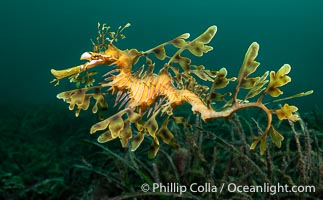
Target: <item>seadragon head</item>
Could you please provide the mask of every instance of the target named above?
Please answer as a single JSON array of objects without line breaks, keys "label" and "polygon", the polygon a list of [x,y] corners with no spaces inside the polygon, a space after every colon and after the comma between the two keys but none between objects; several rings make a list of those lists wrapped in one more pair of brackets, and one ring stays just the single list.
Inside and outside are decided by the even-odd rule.
[{"label": "seadragon head", "polygon": [[89,61],[83,64],[66,69],[60,70],[51,69],[51,73],[54,75],[57,80],[59,80],[72,75],[78,74],[99,65],[105,65],[105,64],[110,66],[114,64],[118,61],[119,55],[116,51],[107,50],[107,51],[101,53],[91,52],[84,52],[81,56],[80,60],[85,60]]},{"label": "seadragon head", "polygon": [[126,37],[121,33],[124,29],[130,26],[130,23],[128,23],[122,27],[121,25],[116,32],[110,32],[110,27],[105,24],[102,25],[98,22],[98,35],[95,40],[92,40],[93,48],[92,52],[88,51],[83,53],[80,58],[81,60],[85,60],[89,61],[83,64],[66,69],[60,70],[51,69],[51,73],[55,76],[57,83],[61,79],[74,75],[78,76],[77,75],[81,73],[99,65],[111,66],[115,65],[122,71],[131,72],[133,66],[137,61],[144,53],[139,51],[135,49],[125,50],[121,50],[116,47],[113,43],[118,41],[118,38],[124,39]]},{"label": "seadragon head", "polygon": [[81,55],[81,60],[88,60],[89,62],[88,64],[90,68],[99,65],[106,65],[110,66],[114,65],[118,66],[120,70],[124,70],[125,71],[130,72],[133,65],[135,64],[139,57],[143,55],[143,54],[135,49],[127,50],[121,50],[112,44],[109,44],[104,52],[96,53],[98,52],[86,52]]},{"label": "seadragon head", "polygon": [[68,69],[60,70],[51,69],[51,73],[55,76],[57,80],[76,74],[78,74],[82,72],[97,66],[100,65],[110,66],[114,65],[118,66],[121,71],[127,72],[131,72],[133,66],[137,61],[139,57],[143,55],[143,53],[139,52],[135,49],[127,50],[122,51],[112,44],[109,44],[106,50],[102,52],[84,52],[81,56],[80,60],[87,60],[88,62]]}]

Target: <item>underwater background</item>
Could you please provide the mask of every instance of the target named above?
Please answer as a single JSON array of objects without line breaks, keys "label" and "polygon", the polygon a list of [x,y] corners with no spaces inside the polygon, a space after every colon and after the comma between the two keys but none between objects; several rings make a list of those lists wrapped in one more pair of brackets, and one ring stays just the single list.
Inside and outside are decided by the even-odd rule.
[{"label": "underwater background", "polygon": [[[322,78],[323,34],[323,2],[318,0],[304,1],[299,0],[291,1],[286,0],[258,1],[254,0],[198,1],[144,1],[110,1],[59,0],[53,1],[30,0],[30,1],[13,0],[1,2],[0,13],[1,17],[0,48],[1,67],[0,130],[1,137],[0,148],[0,199],[106,199],[114,197],[113,199],[165,199],[174,198],[205,199],[240,198],[250,199],[264,197],[275,199],[282,198],[322,198],[323,165],[322,160],[323,121],[321,104],[323,96]],[[292,82],[283,87],[284,95],[288,96],[313,89],[313,94],[305,97],[292,99],[287,102],[298,107],[302,121],[293,125],[286,123],[282,124],[280,129],[285,138],[281,149],[272,147],[265,156],[260,156],[258,151],[252,152],[248,150],[251,133],[249,125],[251,117],[258,118],[248,113],[242,113],[230,121],[221,120],[207,124],[203,123],[186,107],[178,112],[185,113],[196,128],[192,130],[186,130],[182,127],[173,127],[182,149],[176,150],[167,146],[161,146],[163,152],[153,160],[148,160],[146,154],[149,144],[139,149],[135,153],[122,149],[118,141],[101,145],[96,144],[96,137],[87,133],[95,118],[84,112],[76,119],[73,112],[69,112],[67,106],[56,98],[56,94],[64,90],[64,86],[58,88],[49,83],[53,78],[49,69],[63,69],[84,63],[78,60],[83,52],[92,50],[91,38],[96,38],[98,22],[106,23],[115,28],[130,22],[132,26],[125,31],[126,38],[118,43],[119,49],[134,48],[141,50],[146,50],[186,32],[195,37],[211,25],[216,25],[219,29],[210,44],[215,49],[203,56],[200,63],[211,69],[227,68],[229,76],[237,76],[245,53],[249,45],[255,41],[261,45],[257,59],[261,64],[258,71],[276,70],[286,63],[291,65]],[[243,194],[231,193],[188,193],[183,196],[173,194],[141,193],[140,186],[144,183],[158,182],[181,182],[182,184],[211,182],[215,185],[225,182],[238,182],[242,184],[261,184],[268,181],[274,184],[281,182],[298,185],[316,185],[316,193],[281,194],[277,195],[247,193]],[[216,135],[221,139],[213,139]]]}]

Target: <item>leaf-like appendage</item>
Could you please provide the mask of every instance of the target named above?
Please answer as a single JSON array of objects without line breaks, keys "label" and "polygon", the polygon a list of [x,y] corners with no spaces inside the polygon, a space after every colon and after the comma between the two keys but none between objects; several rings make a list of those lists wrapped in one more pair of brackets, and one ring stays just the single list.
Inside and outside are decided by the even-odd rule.
[{"label": "leaf-like appendage", "polygon": [[252,78],[247,78],[242,80],[240,86],[240,88],[249,89],[253,88],[254,87],[255,87],[256,82],[258,82],[260,77],[256,77]]},{"label": "leaf-like appendage", "polygon": [[176,124],[181,124],[185,127],[190,128],[192,127],[192,125],[188,123],[184,117],[172,117],[172,118]]},{"label": "leaf-like appendage", "polygon": [[159,142],[157,138],[158,137],[154,137],[154,139],[151,144],[150,148],[148,152],[148,158],[151,159],[155,157],[159,149]]},{"label": "leaf-like appendage", "polygon": [[98,109],[98,104],[95,104],[92,108],[92,113],[97,113]]},{"label": "leaf-like appendage", "polygon": [[158,58],[160,60],[164,60],[166,57],[166,52],[164,46],[160,46],[158,47],[153,49],[153,51],[157,59]]},{"label": "leaf-like appendage", "polygon": [[226,87],[229,83],[229,81],[235,81],[236,79],[237,78],[233,77],[229,79],[227,77],[227,72],[226,68],[221,68],[216,74],[216,76],[211,87],[210,92],[205,98],[205,100],[208,106],[208,108],[210,104],[212,99],[216,101],[220,101],[224,100],[224,96],[229,95],[231,95],[231,93],[229,92],[225,94],[221,94],[214,91],[217,89],[220,89]]},{"label": "leaf-like appendage", "polygon": [[[123,119],[121,118],[123,114],[124,114],[126,110],[122,110],[112,116],[106,119],[95,124],[91,127],[90,133],[92,134],[96,132],[97,131],[103,130],[107,128],[111,123],[116,123],[114,124],[113,124],[111,128],[109,126],[109,128],[113,135],[119,135],[118,131],[122,130],[123,126]],[[122,121],[122,125],[121,123]]]},{"label": "leaf-like appendage", "polygon": [[110,118],[110,122],[109,129],[111,133],[112,136],[115,137],[119,136],[120,135],[120,131],[124,128],[124,122],[122,118],[119,114],[116,114],[111,117]]},{"label": "leaf-like appendage", "polygon": [[[100,106],[101,110],[107,110],[108,106],[108,105],[105,100],[105,97],[101,92],[99,88],[92,87],[94,88],[87,88],[77,89],[69,91],[66,91],[59,94],[57,96],[58,99],[62,99],[67,103],[69,103],[69,109],[72,110],[76,107],[75,106],[76,104],[77,108],[75,112],[76,117],[78,117],[81,110],[87,110],[89,107],[91,98],[93,97],[96,101],[92,109],[92,112],[95,113],[98,111],[98,105]],[[87,94],[85,93],[90,90],[95,88],[95,93]]]},{"label": "leaf-like appendage", "polygon": [[108,142],[118,137],[112,135],[110,131],[107,131],[103,133],[97,138],[97,140],[99,143],[103,143]]},{"label": "leaf-like appendage", "polygon": [[144,127],[142,123],[140,121],[136,123],[135,124],[136,129],[140,132],[143,132],[144,131]]},{"label": "leaf-like appendage", "polygon": [[218,28],[214,25],[212,26],[211,26],[203,33],[195,39],[194,40],[193,42],[197,41],[202,43],[204,44],[208,44],[212,39],[216,33],[217,29]]},{"label": "leaf-like appendage", "polygon": [[207,53],[209,51],[213,50],[213,47],[205,45],[201,42],[195,41],[197,42],[194,42],[190,43],[190,44],[187,49],[194,55],[199,57],[203,56],[203,53]]},{"label": "leaf-like appendage", "polygon": [[213,81],[213,80],[205,70],[204,71],[205,67],[203,65],[195,66],[197,65],[192,65],[192,67],[196,68],[195,70],[191,70],[192,74],[193,73],[201,79],[205,81]]},{"label": "leaf-like appendage", "polygon": [[126,111],[128,116],[128,120],[132,123],[134,123],[138,122],[141,118],[142,116],[139,114],[131,110],[128,110]]},{"label": "leaf-like appendage", "polygon": [[266,90],[272,97],[276,97],[282,94],[284,93],[277,87],[280,87],[290,82],[291,80],[291,78],[286,75],[290,72],[291,68],[289,64],[284,64],[276,73],[273,71],[270,72],[270,80],[268,86]]},{"label": "leaf-like appendage", "polygon": [[311,90],[309,90],[309,91],[298,93],[284,98],[278,99],[273,100],[272,102],[278,102],[283,101],[294,98],[303,97],[311,94],[315,91]]},{"label": "leaf-like appendage", "polygon": [[92,126],[90,130],[90,134],[92,134],[96,132],[97,131],[103,130],[107,128],[110,123],[110,118],[108,118],[104,120],[97,123],[93,125]]},{"label": "leaf-like appendage", "polygon": [[131,151],[135,151],[140,145],[142,142],[144,138],[144,133],[142,132],[140,132],[133,138],[131,146]]},{"label": "leaf-like appendage", "polygon": [[265,135],[261,135],[254,137],[253,138],[253,142],[250,147],[250,150],[254,150],[259,142],[260,142],[260,154],[263,155],[267,148],[267,144],[266,139],[267,134],[263,134]]},{"label": "leaf-like appendage", "polygon": [[90,100],[92,96],[93,95],[86,94],[84,98],[83,104],[78,107],[83,110],[87,110],[88,109],[90,104]]},{"label": "leaf-like appendage", "polygon": [[[118,41],[118,37],[120,37],[122,39],[126,38],[124,37],[126,36],[122,33],[124,29],[130,27],[130,25],[132,24],[128,23],[123,26],[119,26],[116,32],[110,31],[109,32],[110,26],[103,24],[101,28],[100,23],[98,23],[98,35],[96,39],[97,44],[93,42],[94,47],[97,49],[98,49],[105,44],[105,40],[108,40],[110,43],[111,44]],[[111,37],[107,37],[108,34]]]},{"label": "leaf-like appendage", "polygon": [[78,117],[80,113],[81,110],[86,110],[88,109],[90,104],[90,100],[92,96],[92,95],[85,94],[84,100],[82,104],[77,106],[79,107],[78,108],[75,113],[76,117]]},{"label": "leaf-like appendage", "polygon": [[75,90],[74,90],[63,92],[57,95],[58,100],[59,99],[62,99],[68,103],[70,104],[69,109],[72,110],[73,110],[75,105],[82,105],[85,97],[85,93],[87,89],[77,89]]},{"label": "leaf-like appendage", "polygon": [[269,81],[267,80],[266,79],[269,73],[268,71],[264,73],[262,77],[258,78],[258,79],[254,84],[254,85],[249,91],[246,96],[245,100],[246,100],[255,96],[256,96],[265,89],[264,85]]},{"label": "leaf-like appendage", "polygon": [[187,57],[183,57],[179,54],[181,53],[177,53],[177,56],[176,54],[173,60],[173,62],[179,63],[179,64],[182,68],[184,71],[185,72],[189,72],[190,70],[191,59],[190,59]]},{"label": "leaf-like appendage", "polygon": [[223,88],[227,86],[230,80],[235,80],[234,78],[232,79],[227,79],[227,72],[226,68],[221,68],[218,72],[215,79],[214,80],[212,87],[213,91],[214,89],[218,89]]},{"label": "leaf-like appendage", "polygon": [[205,45],[206,44],[207,44],[211,41],[215,34],[217,30],[217,27],[215,26],[211,26],[203,33],[195,39],[190,43],[188,44],[186,48],[194,55],[197,56],[201,56],[204,54],[202,53],[207,53],[207,52],[212,50],[213,48],[213,47]]},{"label": "leaf-like appendage", "polygon": [[271,139],[275,145],[279,148],[281,147],[281,143],[284,139],[284,138],[279,132],[275,130],[273,126],[272,126],[269,132],[269,134],[271,138]]},{"label": "leaf-like appendage", "polygon": [[144,52],[144,54],[154,53],[157,59],[164,60],[167,56],[165,49],[165,46],[168,44],[172,44],[176,47],[179,48],[183,48],[187,46],[187,41],[186,43],[185,39],[189,38],[190,35],[187,33],[186,33],[179,36],[174,39],[159,45],[149,50]]},{"label": "leaf-like appendage", "polygon": [[[250,147],[251,150],[254,150],[259,142],[260,142],[260,154],[263,155],[266,150],[268,145],[267,144],[266,137],[267,139],[267,133],[263,133],[262,135],[257,136],[253,138],[253,142]],[[272,124],[268,132],[273,143],[279,148],[281,147],[281,143],[284,139],[284,138],[279,132],[275,130]]]},{"label": "leaf-like appendage", "polygon": [[279,120],[281,120],[288,119],[292,121],[296,121],[299,120],[299,116],[296,114],[292,114],[298,110],[299,109],[295,106],[291,106],[286,103],[281,109],[276,110],[276,112],[274,113],[276,113]]},{"label": "leaf-like appendage", "polygon": [[256,56],[257,57],[259,49],[259,47],[258,43],[254,42],[249,46],[249,47],[245,55],[245,57],[242,65],[239,72],[237,82],[237,87],[249,88],[253,86],[253,83],[257,80],[247,78],[251,73],[255,72],[257,68],[260,64],[259,62],[255,61]]},{"label": "leaf-like appendage", "polygon": [[119,135],[122,146],[124,149],[127,146],[129,139],[133,138],[132,137],[132,132],[130,124],[128,120],[125,120],[124,122],[124,126],[122,130],[120,131],[120,135]]},{"label": "leaf-like appendage", "polygon": [[153,115],[152,115],[144,125],[144,126],[147,130],[147,131],[149,134],[150,135],[153,137],[154,137],[156,132],[158,129],[158,124],[155,118],[155,114]]},{"label": "leaf-like appendage", "polygon": [[69,110],[73,110],[76,104],[77,108],[77,109],[75,113],[76,117],[78,117],[81,109],[85,110],[86,109],[88,108],[89,104],[89,98],[91,98],[85,95],[87,94],[85,94],[88,89],[86,88],[82,88],[84,89],[79,89],[63,92],[57,95],[58,100],[59,99],[63,99],[65,102],[69,103]]},{"label": "leaf-like appendage", "polygon": [[267,146],[266,137],[263,137],[260,142],[260,155],[263,155],[267,148]]},{"label": "leaf-like appendage", "polygon": [[183,34],[174,39],[169,42],[169,43],[174,45],[175,47],[180,48],[184,48],[187,44],[188,43],[184,40],[188,38],[189,38],[190,34],[186,33],[187,34]]},{"label": "leaf-like appendage", "polygon": [[167,127],[167,125],[163,125],[158,131],[158,133],[156,135],[161,138],[164,143],[171,145],[176,148],[178,148],[178,144],[176,144],[174,140],[174,136],[171,132]]},{"label": "leaf-like appendage", "polygon": [[254,139],[253,143],[250,145],[250,150],[254,150],[259,142],[259,140],[258,139]]},{"label": "leaf-like appendage", "polygon": [[106,103],[104,95],[101,95],[103,94],[99,91],[101,90],[96,90],[94,94],[93,93],[93,97],[96,101],[95,105],[93,106],[92,111],[93,113],[97,113],[98,109],[98,105],[99,106],[102,108],[104,107],[106,109],[108,108],[108,104]]},{"label": "leaf-like appendage", "polygon": [[77,74],[81,72],[81,70],[80,66],[74,66],[76,67],[67,68],[69,69],[59,70],[51,69],[51,73],[59,80],[72,75]]},{"label": "leaf-like appendage", "polygon": [[222,94],[217,92],[213,92],[209,94],[210,101],[212,98],[212,100],[217,102],[222,101],[224,101],[225,96],[231,96],[232,94],[233,93],[229,92]]},{"label": "leaf-like appendage", "polygon": [[215,78],[218,72],[219,71],[211,70],[204,70],[210,77]]}]

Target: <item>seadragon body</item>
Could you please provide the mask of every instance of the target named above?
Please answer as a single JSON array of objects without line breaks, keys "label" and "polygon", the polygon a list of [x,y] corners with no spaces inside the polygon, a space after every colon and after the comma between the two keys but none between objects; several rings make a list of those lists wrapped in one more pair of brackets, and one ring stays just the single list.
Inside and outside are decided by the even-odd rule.
[{"label": "seadragon body", "polygon": [[[268,132],[278,147],[283,138],[272,126],[272,114],[277,114],[280,119],[288,119],[297,120],[297,116],[293,114],[298,108],[286,104],[283,108],[276,111],[270,109],[261,101],[266,94],[276,97],[282,93],[279,87],[291,81],[287,75],[290,69],[290,65],[284,64],[277,73],[271,71],[269,85],[265,87],[269,72],[265,72],[263,76],[251,78],[247,77],[256,70],[259,64],[255,59],[258,53],[259,45],[254,42],[249,47],[237,78],[227,78],[227,73],[225,68],[215,71],[205,70],[203,66],[192,65],[189,58],[182,56],[182,52],[186,50],[196,56],[201,56],[213,48],[206,45],[211,41],[217,30],[216,26],[211,26],[203,33],[192,41],[187,41],[189,34],[183,34],[173,39],[147,51],[139,51],[135,49],[120,50],[113,44],[120,35],[124,37],[121,33],[129,24],[122,28],[120,26],[117,32],[108,32],[110,27],[104,25],[98,30],[99,34],[94,43],[94,51],[82,53],[81,60],[89,60],[85,64],[63,70],[51,70],[57,81],[69,76],[72,82],[79,82],[86,81],[78,76],[83,73],[87,74],[87,81],[84,88],[77,89],[60,93],[57,97],[69,102],[71,111],[77,105],[76,116],[82,110],[87,110],[90,105],[91,97],[97,101],[91,110],[96,114],[99,106],[102,110],[107,108],[107,93],[115,94],[115,104],[120,104],[120,111],[113,115],[93,125],[90,131],[92,133],[105,130],[98,138],[98,142],[106,142],[119,137],[124,148],[128,145],[128,141],[132,139],[132,150],[136,150],[146,135],[153,137],[151,148],[151,157],[155,156],[159,147],[159,138],[168,144],[175,146],[174,136],[166,126],[170,120],[188,126],[184,117],[173,117],[173,110],[185,102],[191,104],[193,113],[199,113],[204,121],[217,118],[229,118],[232,114],[241,109],[255,107],[262,109],[267,114],[268,122],[263,134],[255,138],[251,148],[255,148],[258,142],[264,143]],[[216,89],[223,88],[231,81],[238,81],[231,99],[220,109],[216,111],[212,106],[213,101],[224,100],[225,95],[230,96],[230,93],[222,94],[215,92]],[[89,74],[90,69],[99,65],[117,66],[104,75],[104,79],[99,86],[91,87],[94,81]],[[155,55],[158,60],[168,60],[161,69],[158,74],[154,73],[154,65],[149,57],[150,53]],[[144,72],[144,65],[134,72],[133,68],[141,57],[145,57],[148,68]],[[249,89],[247,96],[242,100],[236,98],[240,88]],[[165,48],[169,44],[178,49],[172,56],[167,56]],[[203,80],[212,82],[211,88],[199,84],[195,77]],[[155,117],[159,114],[167,116],[162,124],[157,122]],[[311,93],[312,91],[301,93],[288,98],[303,96]],[[257,101],[251,102],[246,100],[259,95]],[[133,129],[137,130],[136,137],[132,135]],[[262,153],[265,147],[260,147]],[[107,87],[107,92],[102,91]],[[110,43],[105,43],[107,39]]]}]

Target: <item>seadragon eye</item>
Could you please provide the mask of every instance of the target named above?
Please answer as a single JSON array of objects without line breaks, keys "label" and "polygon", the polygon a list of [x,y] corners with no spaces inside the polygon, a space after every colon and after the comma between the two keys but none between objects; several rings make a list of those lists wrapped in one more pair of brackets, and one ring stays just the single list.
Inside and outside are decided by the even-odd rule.
[{"label": "seadragon eye", "polygon": [[80,60],[90,60],[92,58],[92,54],[89,52],[84,52],[81,56]]}]

